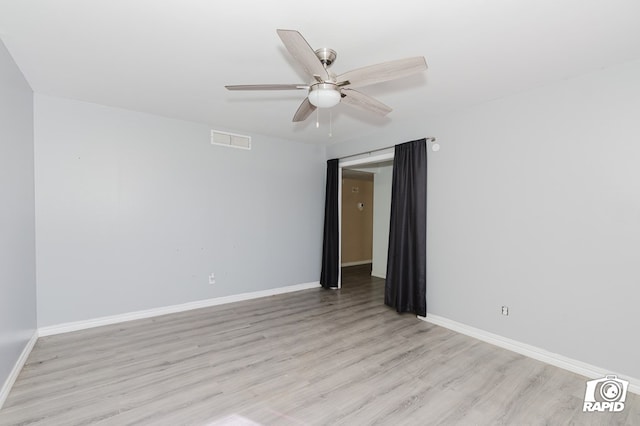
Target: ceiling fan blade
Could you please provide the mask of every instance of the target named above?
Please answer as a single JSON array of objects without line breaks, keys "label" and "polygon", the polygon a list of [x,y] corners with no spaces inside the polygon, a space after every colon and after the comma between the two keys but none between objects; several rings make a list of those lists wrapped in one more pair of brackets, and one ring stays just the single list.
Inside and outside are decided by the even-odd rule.
[{"label": "ceiling fan blade", "polygon": [[304,84],[263,84],[259,85],[227,85],[224,87],[228,90],[284,90],[309,89],[309,86]]},{"label": "ceiling fan blade", "polygon": [[362,109],[366,111],[373,112],[379,115],[384,116],[391,112],[392,108],[373,98],[358,91],[351,89],[345,88],[341,90],[343,97],[340,102]]},{"label": "ceiling fan blade", "polygon": [[289,52],[303,67],[306,73],[312,76],[318,76],[324,81],[329,80],[329,74],[320,60],[319,60],[314,51],[303,37],[298,31],[278,29],[277,32],[283,43]]},{"label": "ceiling fan blade", "polygon": [[386,62],[357,69],[342,74],[337,77],[338,85],[349,85],[349,87],[362,87],[368,85],[401,78],[426,70],[427,66],[425,58],[421,56]]},{"label": "ceiling fan blade", "polygon": [[306,98],[299,107],[294,116],[292,122],[300,122],[306,120],[309,116],[316,108],[316,107],[309,102],[308,98]]}]

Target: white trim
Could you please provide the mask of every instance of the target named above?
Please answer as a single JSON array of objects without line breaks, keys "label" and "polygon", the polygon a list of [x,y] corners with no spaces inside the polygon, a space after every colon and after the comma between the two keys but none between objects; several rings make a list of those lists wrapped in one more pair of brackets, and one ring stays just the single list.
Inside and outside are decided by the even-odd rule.
[{"label": "white trim", "polygon": [[247,300],[303,290],[315,288],[319,288],[319,282],[306,283],[259,291],[196,301],[181,304],[162,307],[97,318],[42,327],[38,331],[39,336],[46,336],[59,334],[119,323],[134,320],[181,312],[224,304]]},{"label": "white trim", "polygon": [[426,318],[418,316],[420,320],[444,327],[520,354],[593,379],[604,377],[609,374],[615,374],[624,379],[630,382],[628,390],[636,394],[640,394],[640,379],[633,378],[595,366],[527,344],[514,340],[473,327],[442,317],[428,313]]},{"label": "white trim", "polygon": [[28,358],[38,338],[38,330],[34,331],[32,336],[25,346],[21,354],[15,364],[9,375],[5,381],[0,391],[0,409],[2,408],[17,378]]},{"label": "white trim", "polygon": [[384,274],[373,273],[375,272],[373,271],[372,270],[371,276],[378,278],[385,279],[386,279],[386,273]]},{"label": "white trim", "polygon": [[[342,202],[343,180],[343,169],[339,163],[338,172],[338,232],[339,233],[338,240],[338,264],[341,265],[342,261]],[[341,268],[338,268],[338,277],[337,288],[341,290],[342,284],[342,273]]]},{"label": "white trim", "polygon": [[392,148],[388,148],[392,152],[386,152],[367,156],[362,158],[350,159],[339,160],[339,165],[341,168],[348,167],[352,167],[357,165],[361,165],[381,162],[394,159],[394,147],[390,147]]},{"label": "white trim", "polygon": [[341,267],[357,266],[360,265],[371,264],[372,262],[372,260],[370,259],[369,260],[357,261],[341,263]]}]

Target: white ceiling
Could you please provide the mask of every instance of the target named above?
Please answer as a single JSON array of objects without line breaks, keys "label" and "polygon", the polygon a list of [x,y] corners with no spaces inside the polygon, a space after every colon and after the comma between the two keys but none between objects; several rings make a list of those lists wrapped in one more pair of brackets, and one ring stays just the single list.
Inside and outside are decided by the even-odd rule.
[{"label": "white ceiling", "polygon": [[[621,0],[397,0],[388,2],[325,0],[320,2],[236,0],[231,1],[191,0],[0,0],[0,36],[36,92],[211,124],[217,128],[258,133],[305,142],[332,143],[372,133],[392,122],[424,117],[467,107],[622,62],[640,59],[640,0]],[[291,123],[292,116],[305,96],[305,91],[265,92],[228,92],[224,84],[309,83],[306,77],[285,49],[276,33],[277,28],[299,30],[314,49],[327,46],[339,52],[332,70],[337,73],[388,60],[424,55],[430,68],[427,73],[359,89],[393,107],[394,111],[384,119],[339,104],[333,111],[333,138],[328,138],[328,110],[321,110],[321,129],[315,128],[315,114],[303,123]]]}]

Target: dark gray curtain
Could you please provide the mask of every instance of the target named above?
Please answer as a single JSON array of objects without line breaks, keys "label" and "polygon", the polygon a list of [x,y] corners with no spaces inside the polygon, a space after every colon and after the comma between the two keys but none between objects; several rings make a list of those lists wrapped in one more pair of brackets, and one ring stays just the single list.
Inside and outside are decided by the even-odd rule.
[{"label": "dark gray curtain", "polygon": [[327,161],[326,193],[325,198],[325,210],[321,276],[320,283],[325,288],[335,288],[338,286],[339,268],[339,236],[338,221],[339,159],[332,159]]},{"label": "dark gray curtain", "polygon": [[426,317],[426,228],[427,162],[426,139],[422,139],[395,146],[393,168],[391,214],[385,292],[385,304],[394,308],[399,312],[409,312]]}]

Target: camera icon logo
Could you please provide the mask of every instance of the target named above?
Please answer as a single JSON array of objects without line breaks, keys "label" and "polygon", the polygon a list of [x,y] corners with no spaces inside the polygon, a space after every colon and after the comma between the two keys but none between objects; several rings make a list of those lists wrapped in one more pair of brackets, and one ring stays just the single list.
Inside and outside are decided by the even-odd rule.
[{"label": "camera icon logo", "polygon": [[619,412],[624,410],[624,404],[626,397],[629,382],[618,378],[616,375],[608,375],[604,378],[587,381],[583,408],[583,412]]}]

